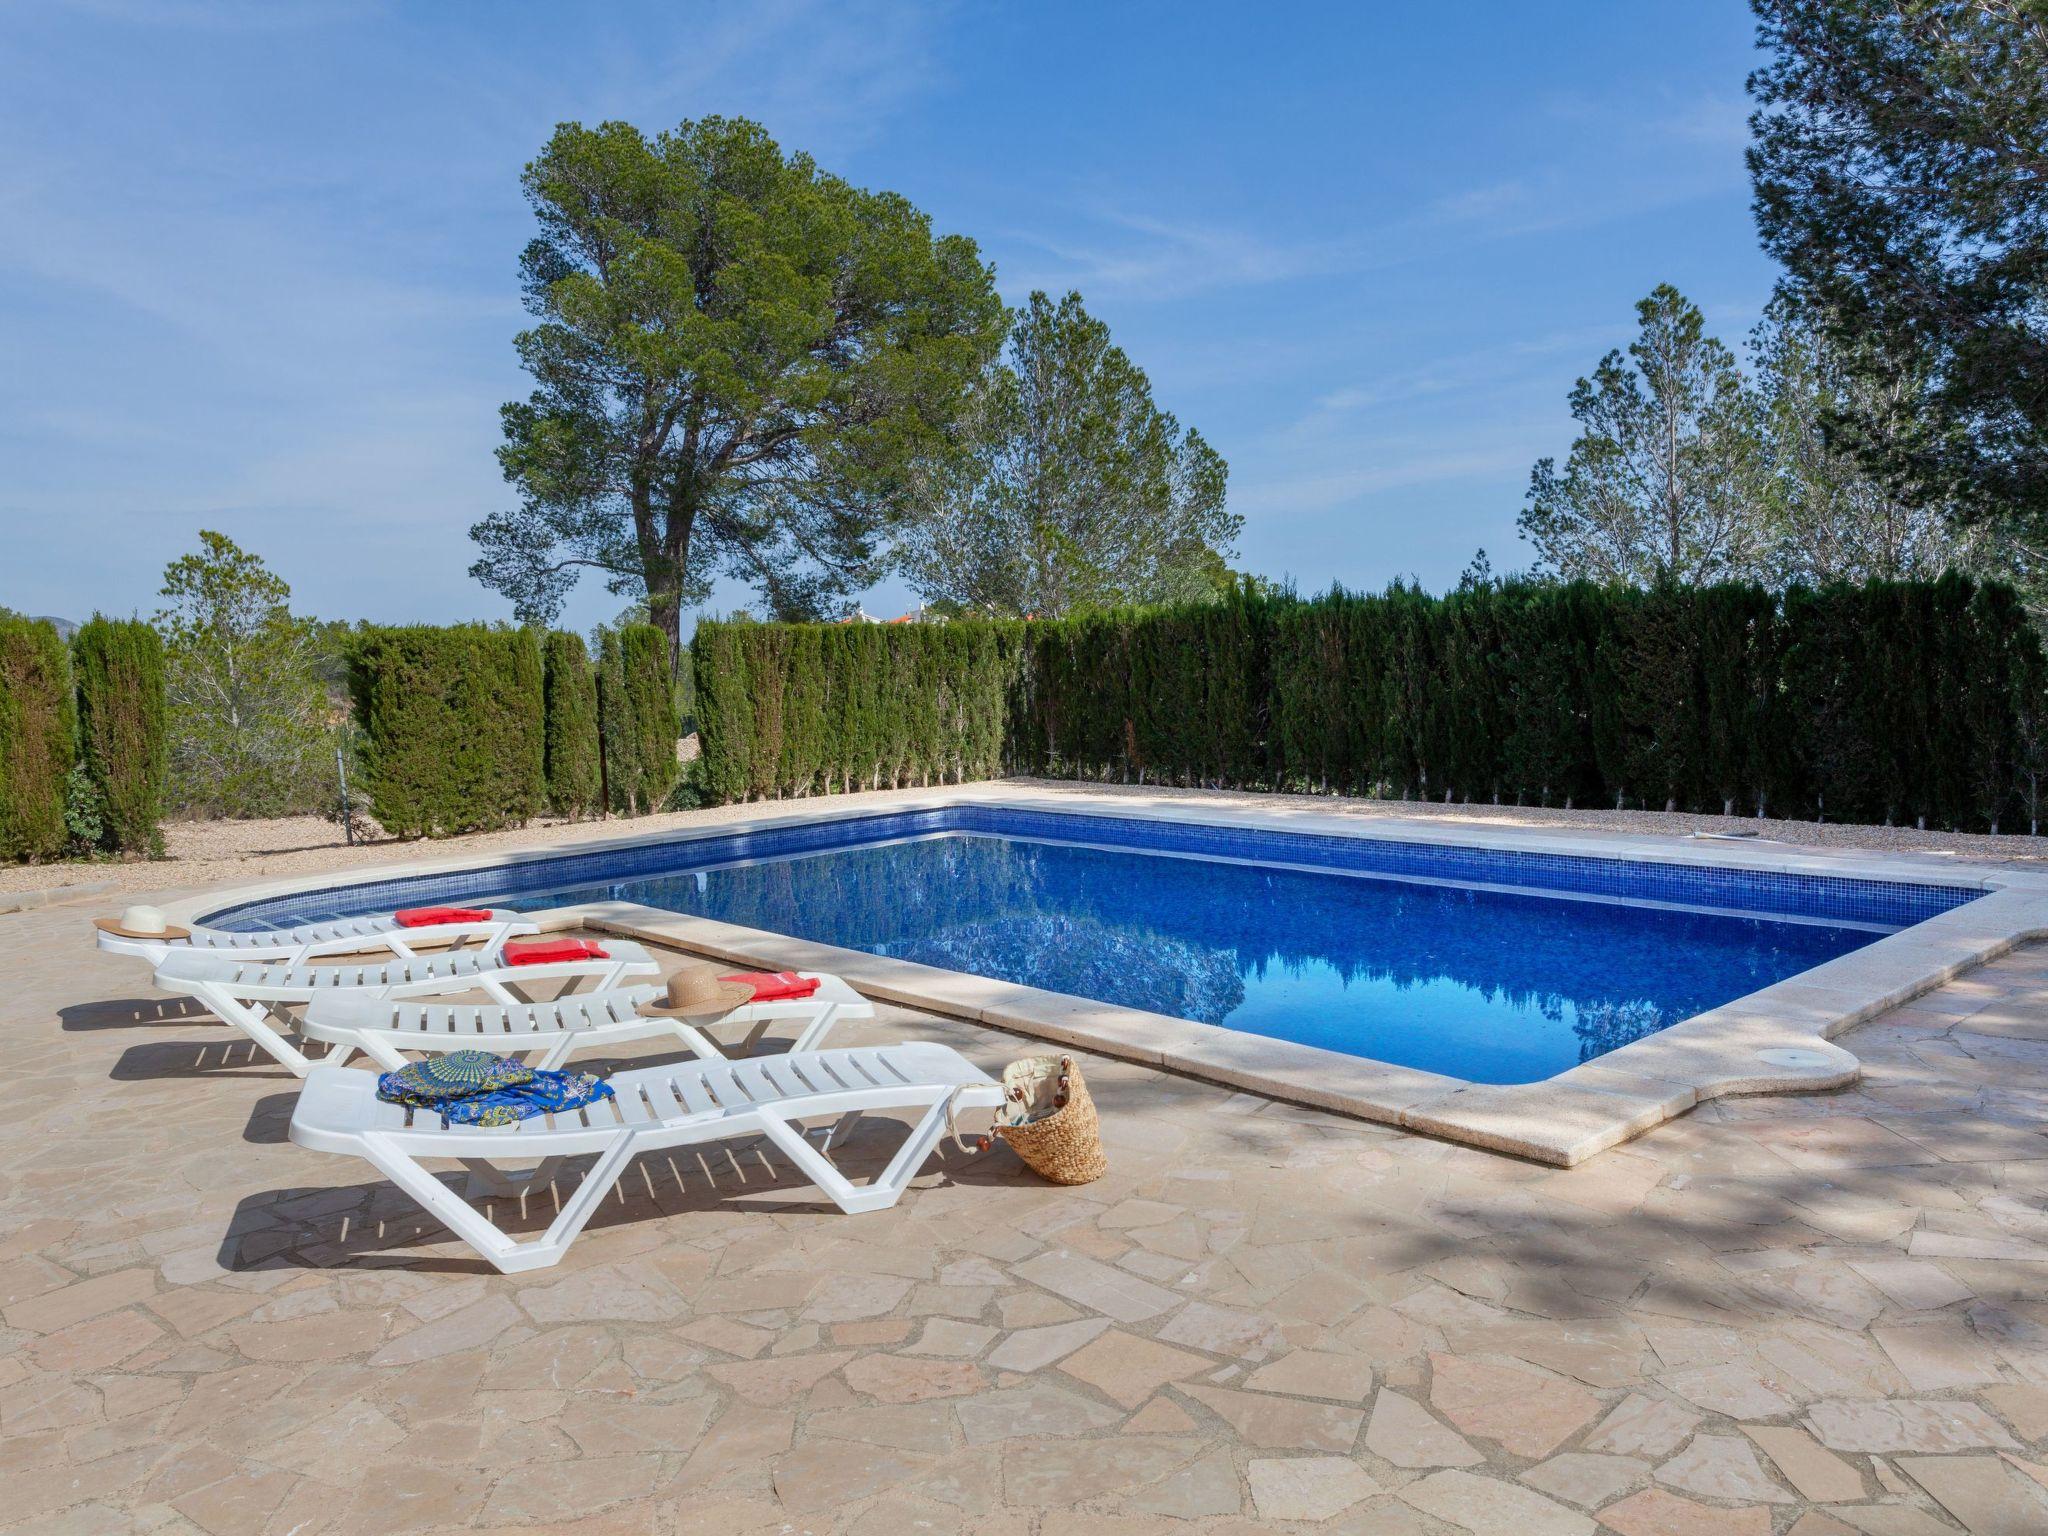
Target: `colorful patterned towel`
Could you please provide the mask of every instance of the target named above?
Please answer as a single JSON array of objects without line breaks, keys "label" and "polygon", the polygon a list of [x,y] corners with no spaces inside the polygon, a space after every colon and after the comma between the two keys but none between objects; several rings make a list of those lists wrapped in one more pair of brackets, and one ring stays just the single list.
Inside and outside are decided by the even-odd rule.
[{"label": "colorful patterned towel", "polygon": [[541,1114],[566,1112],[615,1095],[611,1086],[595,1074],[542,1070],[534,1071],[529,1081],[506,1088],[440,1104],[444,1124],[505,1125]]},{"label": "colorful patterned towel", "polygon": [[418,1109],[522,1085],[534,1078],[534,1071],[514,1058],[474,1049],[441,1054],[378,1077],[378,1098]]}]

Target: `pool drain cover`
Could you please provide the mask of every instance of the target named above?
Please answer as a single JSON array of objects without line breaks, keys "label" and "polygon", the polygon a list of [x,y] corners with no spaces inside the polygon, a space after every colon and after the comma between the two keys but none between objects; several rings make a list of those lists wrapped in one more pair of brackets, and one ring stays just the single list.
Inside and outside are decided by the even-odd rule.
[{"label": "pool drain cover", "polygon": [[1786,1048],[1761,1051],[1757,1053],[1759,1060],[1770,1066],[1799,1071],[1815,1071],[1836,1068],[1836,1058],[1829,1054],[1808,1049]]}]

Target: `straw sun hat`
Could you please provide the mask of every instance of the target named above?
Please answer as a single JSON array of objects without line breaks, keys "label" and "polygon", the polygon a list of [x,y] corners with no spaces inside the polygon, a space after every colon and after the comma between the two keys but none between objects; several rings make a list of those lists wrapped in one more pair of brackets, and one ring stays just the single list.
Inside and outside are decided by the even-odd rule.
[{"label": "straw sun hat", "polygon": [[190,930],[168,925],[162,911],[152,906],[136,905],[126,909],[119,918],[98,918],[94,920],[95,927],[104,932],[123,938],[179,941],[190,939]]},{"label": "straw sun hat", "polygon": [[754,988],[748,983],[723,980],[714,965],[702,964],[682,967],[668,978],[665,1001],[643,1004],[639,1011],[644,1015],[684,1018],[705,1018],[721,1016],[754,1000]]}]

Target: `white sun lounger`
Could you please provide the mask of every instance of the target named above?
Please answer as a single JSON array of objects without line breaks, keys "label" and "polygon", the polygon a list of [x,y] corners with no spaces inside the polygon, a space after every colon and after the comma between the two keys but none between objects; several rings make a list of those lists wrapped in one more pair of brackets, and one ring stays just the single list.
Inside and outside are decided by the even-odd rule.
[{"label": "white sun lounger", "polygon": [[[840,978],[820,974],[818,990],[804,999],[748,1004],[716,1019],[697,1021],[639,1014],[640,1004],[660,998],[661,988],[643,985],[516,1005],[427,1002],[337,990],[320,993],[307,1007],[301,1029],[304,1038],[326,1042],[342,1053],[327,1060],[337,1064],[358,1050],[389,1071],[405,1065],[406,1055],[474,1049],[527,1056],[529,1066],[554,1069],[576,1052],[645,1038],[674,1037],[701,1059],[723,1060],[730,1051],[748,1053],[772,1024],[789,1020],[798,1026],[789,1050],[802,1053],[820,1048],[839,1021],[873,1018],[873,1007]],[[712,1033],[741,1026],[745,1035],[721,1048]]]},{"label": "white sun lounger", "polygon": [[508,938],[536,934],[539,926],[519,912],[492,908],[488,922],[400,926],[393,914],[368,915],[306,924],[282,929],[246,932],[194,926],[189,939],[137,938],[97,930],[99,949],[142,958],[156,965],[173,953],[194,952],[230,954],[241,958],[299,964],[316,957],[384,953],[410,959],[419,952],[468,943],[481,955],[495,955]]},{"label": "white sun lounger", "polygon": [[[299,1095],[288,1134],[299,1146],[365,1158],[503,1273],[513,1273],[556,1264],[632,1160],[639,1153],[734,1138],[765,1136],[842,1211],[856,1213],[894,1205],[960,1109],[1000,1107],[1002,1086],[947,1046],[915,1041],[892,1046],[647,1067],[614,1073],[609,1080],[616,1096],[576,1110],[498,1127],[445,1126],[438,1115],[380,1101],[373,1074],[344,1067],[315,1066]],[[490,1192],[516,1196],[551,1182],[562,1158],[592,1152],[598,1157],[541,1237],[516,1241],[421,1165],[422,1159],[453,1159],[470,1169]],[[866,1186],[854,1186],[800,1131],[802,1120],[903,1109],[921,1111],[909,1136],[882,1173]],[[510,1176],[493,1164],[537,1159],[538,1167]]]},{"label": "white sun lounger", "polygon": [[592,991],[616,990],[629,978],[656,976],[661,967],[637,943],[607,938],[601,942],[608,958],[509,966],[496,956],[468,950],[366,963],[288,965],[199,950],[182,950],[165,957],[153,977],[159,990],[193,997],[240,1030],[298,1076],[305,1076],[311,1063],[275,1026],[296,1027],[284,1010],[324,995],[354,991],[387,998],[418,997],[481,991],[501,1004],[516,1005],[530,1001],[515,989],[531,983],[556,980],[590,984]]}]

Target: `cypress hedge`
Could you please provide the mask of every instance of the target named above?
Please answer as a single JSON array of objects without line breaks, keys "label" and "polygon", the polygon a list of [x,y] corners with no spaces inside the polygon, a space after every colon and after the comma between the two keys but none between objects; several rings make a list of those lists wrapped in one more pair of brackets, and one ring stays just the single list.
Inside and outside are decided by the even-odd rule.
[{"label": "cypress hedge", "polygon": [[411,626],[365,628],[352,637],[348,653],[348,683],[362,745],[361,775],[373,814],[383,829],[399,837],[432,836],[522,824],[545,804],[543,674],[540,646],[534,632],[471,624],[447,627]]},{"label": "cypress hedge", "polygon": [[1050,622],[809,626],[703,623],[693,648],[705,793],[713,802],[918,784],[1016,771],[1085,779],[1543,805],[1591,804],[1988,829],[2037,825],[2048,764],[2048,660],[2012,591],[1957,576],[1771,593],[1747,584],[1641,590],[1517,580],[1475,583],[1440,598],[1400,584],[1374,596],[1340,591],[1305,600],[1243,589],[1206,605],[1101,612]]},{"label": "cypress hedge", "polygon": [[0,859],[35,860],[62,854],[68,841],[65,814],[66,785],[75,761],[75,706],[65,647],[53,624],[0,613]]},{"label": "cypress hedge", "polygon": [[625,688],[623,651],[619,633],[613,629],[601,633],[595,678],[600,746],[599,758],[602,808],[608,814],[630,814],[632,809],[632,786],[636,776],[633,761],[631,711]]},{"label": "cypress hedge", "polygon": [[982,779],[1005,771],[1022,649],[1022,624],[977,622],[940,625],[794,625],[707,621],[699,623],[691,650],[698,731],[702,753],[699,786],[712,803]]},{"label": "cypress hedge", "polygon": [[634,809],[642,815],[660,809],[679,773],[677,746],[680,728],[675,691],[671,682],[668,644],[663,632],[653,625],[625,625],[620,632],[623,691],[627,713],[630,774],[630,797]]},{"label": "cypress hedge", "polygon": [[72,661],[76,686],[78,749],[102,823],[104,844],[111,852],[161,853],[162,842],[159,826],[167,765],[168,741],[164,648],[153,627],[137,620],[119,621],[96,616],[72,636]]},{"label": "cypress hedge", "polygon": [[603,809],[596,677],[581,637],[569,631],[549,631],[543,643],[543,767],[547,808],[555,815],[579,818]]},{"label": "cypress hedge", "polygon": [[680,722],[665,635],[652,625],[628,625],[602,633],[596,683],[603,778],[603,803],[609,812],[622,815],[645,814],[660,809],[680,773],[677,752]]}]

